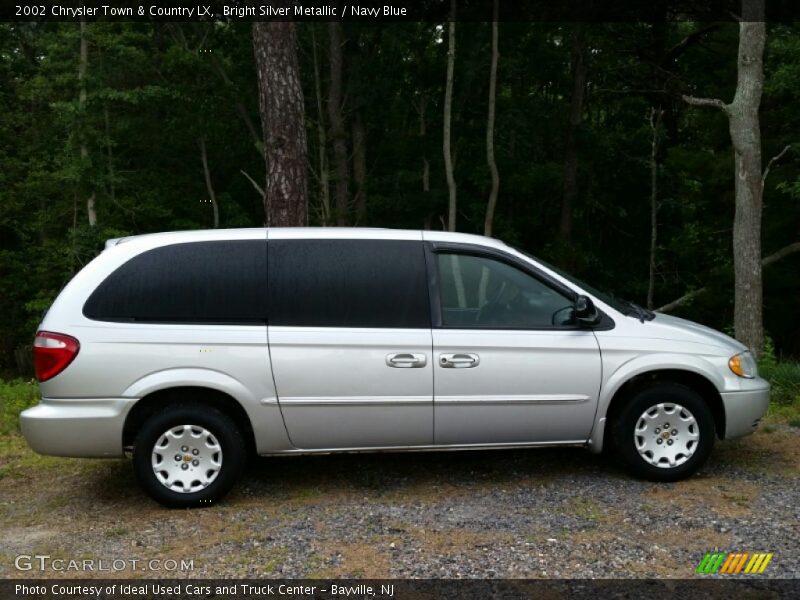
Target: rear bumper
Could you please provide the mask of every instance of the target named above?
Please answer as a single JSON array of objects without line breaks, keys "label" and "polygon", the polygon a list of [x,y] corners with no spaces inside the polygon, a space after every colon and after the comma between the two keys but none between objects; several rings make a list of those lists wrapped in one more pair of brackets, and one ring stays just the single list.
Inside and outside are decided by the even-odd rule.
[{"label": "rear bumper", "polygon": [[725,434],[724,439],[730,439],[750,434],[754,432],[760,420],[767,411],[769,403],[769,386],[765,384],[765,387],[753,390],[721,393],[723,403],[725,411]]},{"label": "rear bumper", "polygon": [[75,457],[123,457],[122,433],[126,415],[137,399],[124,398],[104,399],[54,399],[42,398],[39,404],[22,412],[20,416],[20,424],[22,433],[32,449],[41,454]]}]

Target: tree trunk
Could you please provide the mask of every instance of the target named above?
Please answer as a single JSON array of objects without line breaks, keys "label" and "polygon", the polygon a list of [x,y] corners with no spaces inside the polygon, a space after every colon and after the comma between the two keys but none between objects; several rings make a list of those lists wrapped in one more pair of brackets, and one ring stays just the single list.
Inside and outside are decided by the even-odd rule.
[{"label": "tree trunk", "polygon": [[327,135],[324,115],[320,76],[318,62],[316,37],[315,33],[316,25],[311,23],[312,53],[317,113],[317,121],[319,176],[319,198],[321,210],[321,216],[322,226],[330,225],[331,216],[328,157],[327,152]]},{"label": "tree trunk", "polygon": [[657,239],[658,229],[657,225],[658,207],[658,177],[660,134],[661,122],[664,112],[660,107],[657,109],[651,108],[650,121],[652,133],[650,164],[651,185],[650,208],[650,226],[651,230],[650,243],[649,274],[647,300],[647,308],[652,310],[654,305],[654,298],[656,267]]},{"label": "tree trunk", "polygon": [[266,207],[266,193],[262,187],[245,171],[242,169],[240,169],[240,173],[250,182],[256,192],[258,193],[262,200],[262,204]]},{"label": "tree trunk", "polygon": [[497,68],[499,56],[498,45],[499,32],[498,27],[498,0],[494,0],[493,7],[493,20],[491,26],[492,33],[488,109],[486,139],[486,147],[487,161],[491,176],[491,187],[485,216],[484,235],[488,237],[492,236],[493,224],[500,184],[498,169],[496,164],[494,148],[495,128],[496,93]]},{"label": "tree trunk", "polygon": [[264,148],[267,171],[265,191],[265,218],[267,226],[302,226],[306,225],[307,205],[307,146],[304,117],[304,99],[299,77],[295,26],[293,22],[256,22],[253,26],[253,37],[260,96],[260,108],[264,139]]},{"label": "tree trunk", "polygon": [[430,162],[424,151],[426,132],[426,99],[424,95],[420,99],[418,110],[419,120],[419,128],[418,133],[420,141],[420,146],[423,150],[422,163],[423,167],[421,180],[422,184],[422,191],[426,193],[430,191]]},{"label": "tree trunk", "polygon": [[343,40],[341,23],[337,21],[332,21],[328,23],[330,47],[329,51],[330,69],[330,80],[328,100],[328,109],[333,150],[335,181],[334,199],[335,203],[337,224],[342,226],[347,224],[349,208],[349,189],[348,158],[343,110]]},{"label": "tree trunk", "polygon": [[443,147],[445,170],[449,194],[447,231],[456,231],[457,192],[453,169],[453,160],[451,150],[451,118],[455,53],[456,17],[456,0],[451,0],[451,12],[449,25],[448,42],[446,86],[444,105],[443,126]]},{"label": "tree trunk", "polygon": [[[422,192],[427,195],[430,191],[430,162],[425,151],[426,145],[425,139],[427,132],[426,114],[427,100],[426,96],[422,94],[417,108],[418,112],[419,122],[418,134],[420,147],[422,154],[422,169],[421,178]],[[430,229],[434,213],[428,211],[423,218],[423,229],[427,230]]]},{"label": "tree trunk", "polygon": [[[493,1],[493,20],[491,24],[491,50],[486,140],[486,148],[487,162],[491,176],[491,186],[485,215],[484,228],[484,236],[492,237],[494,217],[499,190],[499,175],[495,159],[494,148],[495,124],[497,67],[499,55],[498,46],[499,31],[498,26],[498,0]],[[488,268],[482,267],[479,285],[478,298],[478,303],[481,308],[486,304],[489,279],[490,274]]]},{"label": "tree trunk", "polygon": [[759,118],[758,114],[764,81],[763,56],[766,37],[766,27],[764,22],[744,22],[740,23],[740,41],[738,61],[738,79],[736,92],[730,111],[730,132],[735,154],[735,190],[736,206],[733,233],[734,264],[735,280],[734,325],[736,337],[760,356],[764,345],[761,249],[761,223],[762,215],[761,142]]},{"label": "tree trunk", "polygon": [[353,160],[353,176],[356,187],[355,195],[356,219],[356,225],[362,224],[366,216],[367,197],[366,180],[366,130],[360,113],[356,113],[352,126]]},{"label": "tree trunk", "polygon": [[764,84],[763,56],[766,39],[766,26],[764,20],[764,0],[742,0],[737,67],[737,84],[733,102],[726,104],[718,99],[683,97],[688,102],[696,106],[712,106],[722,109],[729,118],[729,129],[734,151],[735,183],[735,214],[733,232],[733,250],[735,283],[734,302],[734,326],[736,338],[749,347],[757,358],[762,354],[764,342],[761,241],[762,198],[763,188],[760,127],[758,113]]},{"label": "tree trunk", "polygon": [[115,173],[113,159],[113,151],[110,130],[110,122],[108,106],[104,105],[103,111],[104,119],[105,144],[106,148],[107,167],[109,195],[112,203],[116,204],[116,188]]},{"label": "tree trunk", "polygon": [[198,143],[200,150],[205,182],[207,190],[209,194],[209,198],[212,205],[213,215],[213,228],[219,228],[219,213],[218,204],[211,178],[210,170],[208,164],[205,137],[200,137]]},{"label": "tree trunk", "polygon": [[[80,152],[82,180],[82,184],[85,184],[85,175],[88,170],[87,164],[89,155],[86,140],[86,114],[87,96],[86,77],[88,65],[88,40],[86,36],[87,25],[85,20],[81,18],[80,25],[80,54],[78,78],[79,82],[79,112],[81,121],[79,125],[81,129],[80,134]],[[86,204],[88,222],[91,227],[97,226],[97,217],[95,204],[96,194],[93,189],[87,197]]]},{"label": "tree trunk", "polygon": [[[454,72],[456,24],[456,0],[451,0],[451,9],[448,37],[447,69],[443,124],[443,146],[445,170],[449,193],[448,216],[447,227],[448,231],[456,231],[457,190],[454,176],[453,161],[451,150],[451,118]],[[451,255],[451,263],[454,274],[454,280],[458,304],[461,307],[466,307],[466,298],[463,280],[457,255]]]},{"label": "tree trunk", "polygon": [[566,144],[564,174],[564,182],[559,232],[561,239],[566,242],[571,242],[573,231],[573,220],[574,204],[578,191],[577,177],[578,159],[577,134],[581,124],[584,106],[585,82],[586,78],[584,58],[584,25],[578,22],[573,28],[571,35],[571,70],[573,81],[573,87],[570,104],[569,122],[566,133]]}]

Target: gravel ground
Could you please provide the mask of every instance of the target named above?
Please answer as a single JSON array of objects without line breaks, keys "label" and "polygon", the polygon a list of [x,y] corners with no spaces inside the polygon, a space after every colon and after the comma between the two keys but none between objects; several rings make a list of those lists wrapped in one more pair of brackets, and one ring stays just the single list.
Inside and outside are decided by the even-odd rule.
[{"label": "gravel ground", "polygon": [[[800,577],[800,429],[773,424],[750,438],[718,444],[706,468],[692,479],[670,485],[633,480],[609,459],[577,449],[354,455],[254,459],[242,483],[222,503],[198,510],[165,510],[139,491],[127,460],[99,461],[40,457],[32,453],[18,436],[5,436],[0,442],[0,577],[85,577],[82,571],[18,571],[13,564],[19,554],[46,554],[53,559],[103,561],[108,569],[113,560],[123,560],[126,568],[103,576],[146,577],[504,577],[691,577],[706,550],[774,552],[764,577]],[[192,571],[141,570],[150,559],[193,560]]]}]

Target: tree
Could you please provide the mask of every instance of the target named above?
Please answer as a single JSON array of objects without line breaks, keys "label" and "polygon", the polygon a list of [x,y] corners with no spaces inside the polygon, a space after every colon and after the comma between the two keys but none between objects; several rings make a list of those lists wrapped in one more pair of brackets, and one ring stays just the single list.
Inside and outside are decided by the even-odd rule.
[{"label": "tree", "polygon": [[652,131],[651,152],[649,164],[651,177],[650,212],[650,227],[651,231],[650,242],[650,252],[647,303],[647,309],[653,309],[654,305],[655,282],[657,259],[658,207],[658,172],[659,164],[658,160],[661,132],[661,122],[664,112],[662,108],[652,107],[649,120]]},{"label": "tree", "polygon": [[321,81],[319,69],[315,24],[310,24],[312,53],[317,121],[317,141],[318,171],[317,175],[319,194],[319,218],[322,225],[327,227],[331,218],[328,154],[327,153],[327,132],[324,115]]},{"label": "tree", "polygon": [[343,110],[343,39],[341,22],[332,21],[328,23],[329,39],[330,81],[329,87],[328,106],[331,140],[333,148],[333,162],[335,178],[334,197],[337,224],[341,226],[347,224],[349,209],[349,175],[346,131]]},{"label": "tree", "polygon": [[[177,229],[244,227],[284,223],[268,213],[264,183],[272,183],[273,210],[285,199],[277,183],[279,139],[286,139],[291,157],[308,131],[307,160],[298,159],[284,181],[306,193],[312,213],[286,220],[293,224],[336,225],[334,154],[329,120],[330,50],[327,24],[296,24],[297,79],[309,104],[303,116],[301,95],[293,96],[297,112],[271,98],[270,127],[260,127],[261,76],[251,22],[98,22],[86,21],[86,74],[80,78],[80,23],[0,23],[0,307],[0,372],[14,373],[45,310],[72,275],[101,251],[106,238]],[[702,77],[696,96],[733,99],[740,25],[673,21],[666,16],[653,23],[585,24],[585,97],[577,134],[578,192],[573,211],[573,243],[581,246],[568,270],[597,287],[644,304],[648,295],[653,221],[652,174],[656,174],[657,252],[654,305],[721,330],[734,321],[732,231],[735,209],[729,120],[723,111],[703,111],[684,102],[685,82]],[[574,84],[571,60],[571,26],[549,21],[503,21],[494,95],[491,91],[491,25],[462,17],[469,7],[458,5],[457,56],[450,93],[451,174],[457,185],[457,230],[484,234],[492,183],[487,143],[491,129],[500,185],[490,234],[555,264],[570,258],[559,231],[565,175],[566,135]],[[373,227],[448,227],[449,195],[442,134],[450,24],[396,22],[390,26],[354,20],[342,24],[343,79],[341,95],[349,175],[348,223]],[[800,265],[800,153],[783,147],[800,137],[800,60],[800,23],[772,23],[764,51],[764,96],[759,111],[764,170],[762,254],[765,327],[781,356],[800,356],[800,282],[796,276]],[[645,117],[653,107],[662,111],[653,173],[653,131]],[[94,193],[98,221],[89,226],[87,200]],[[494,128],[489,127],[487,99],[495,97]],[[281,84],[289,71],[280,66],[275,74]],[[282,93],[288,88],[269,84],[264,89]],[[272,170],[265,168],[269,148]]]},{"label": "tree", "polygon": [[487,161],[491,176],[491,186],[484,223],[484,235],[491,237],[493,228],[494,217],[499,190],[500,181],[495,156],[494,140],[495,136],[496,89],[497,75],[497,68],[499,56],[498,45],[499,32],[498,27],[498,0],[493,1],[493,20],[491,26],[492,33],[488,107],[486,141],[486,149]]},{"label": "tree", "polygon": [[[80,90],[79,95],[79,108],[80,120],[79,127],[81,170],[83,174],[88,173],[89,152],[87,147],[86,136],[87,92],[87,86],[86,82],[88,65],[88,51],[87,24],[85,19],[81,19],[79,24],[80,30],[80,53],[78,77]],[[97,223],[97,216],[95,204],[96,196],[95,191],[91,189],[86,200],[86,207],[89,226],[94,227]]]},{"label": "tree", "polygon": [[574,204],[578,191],[577,175],[578,163],[578,150],[577,135],[583,117],[586,76],[584,60],[584,26],[581,22],[572,26],[570,50],[572,81],[573,85],[570,106],[569,120],[566,135],[566,147],[564,169],[564,181],[560,224],[559,231],[562,240],[567,243],[571,242],[573,230],[573,218]]},{"label": "tree", "polygon": [[258,22],[253,24],[253,39],[259,88],[261,117],[264,136],[264,149],[267,172],[265,191],[265,218],[267,226],[302,226],[306,224],[307,214],[307,145],[305,127],[304,97],[299,77],[295,26],[293,22]]},{"label": "tree", "polygon": [[201,136],[198,140],[204,176],[204,179],[209,196],[209,200],[212,204],[213,218],[213,228],[219,228],[219,207],[217,197],[212,182],[210,169],[209,169],[205,136]]},{"label": "tree", "polygon": [[763,185],[759,112],[764,82],[763,57],[766,38],[766,25],[764,21],[764,0],[742,0],[742,17],[739,24],[739,44],[737,66],[737,85],[733,100],[728,104],[719,99],[683,96],[690,105],[715,107],[722,110],[729,120],[729,129],[734,151],[735,211],[733,233],[733,255],[735,284],[734,307],[734,328],[736,337],[751,349],[757,357],[761,354],[764,344],[761,241],[763,194]]},{"label": "tree", "polygon": [[353,176],[356,189],[354,197],[355,211],[355,225],[363,225],[367,210],[367,168],[366,164],[367,146],[367,136],[363,119],[361,113],[357,112],[354,117],[352,123],[353,167]]},{"label": "tree", "polygon": [[456,231],[457,190],[454,176],[453,159],[451,148],[451,127],[455,53],[456,17],[456,0],[451,0],[451,11],[449,24],[448,37],[447,69],[443,121],[443,147],[445,170],[449,195],[447,229],[449,231]]}]

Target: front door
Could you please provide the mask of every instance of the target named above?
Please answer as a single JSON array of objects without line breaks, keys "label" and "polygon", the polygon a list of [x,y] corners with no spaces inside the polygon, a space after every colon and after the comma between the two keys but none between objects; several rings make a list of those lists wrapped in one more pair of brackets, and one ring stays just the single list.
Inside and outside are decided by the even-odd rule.
[{"label": "front door", "polygon": [[436,445],[505,444],[585,441],[590,434],[596,410],[601,378],[601,362],[598,344],[592,331],[580,329],[572,323],[572,299],[543,279],[494,256],[450,251],[434,251],[431,262],[435,266],[442,323],[433,329],[434,379],[434,437]]},{"label": "front door", "polygon": [[299,234],[287,230],[271,230],[269,236],[269,348],[278,399],[289,437],[297,449],[387,448],[433,444],[433,367],[431,363],[432,340],[424,252],[420,234],[397,232],[398,239],[291,239]]}]

